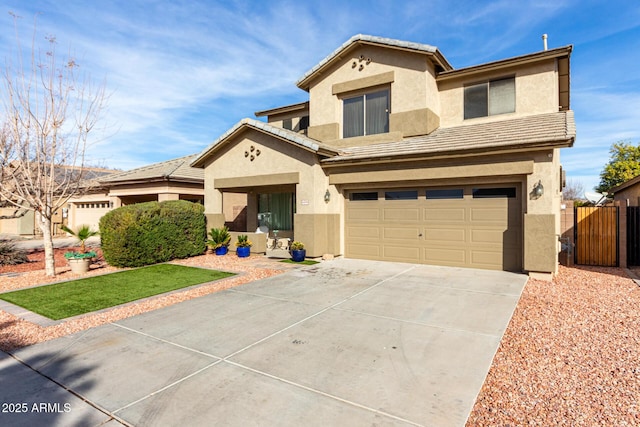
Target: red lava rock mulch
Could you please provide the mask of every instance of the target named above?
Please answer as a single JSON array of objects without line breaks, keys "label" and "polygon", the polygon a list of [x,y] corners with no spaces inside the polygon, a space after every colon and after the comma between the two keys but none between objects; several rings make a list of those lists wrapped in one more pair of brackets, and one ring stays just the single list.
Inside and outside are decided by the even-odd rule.
[{"label": "red lava rock mulch", "polygon": [[561,267],[559,274],[552,283],[534,280],[528,281],[466,426],[559,426],[636,426],[640,425],[640,288],[618,268],[579,267],[571,268]]}]

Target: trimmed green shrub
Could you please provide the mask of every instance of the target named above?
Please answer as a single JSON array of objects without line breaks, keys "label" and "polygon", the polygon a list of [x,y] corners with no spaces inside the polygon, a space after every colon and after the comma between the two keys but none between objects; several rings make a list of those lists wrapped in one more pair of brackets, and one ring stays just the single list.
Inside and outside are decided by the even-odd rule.
[{"label": "trimmed green shrub", "polygon": [[14,265],[28,262],[28,257],[26,251],[23,250],[16,247],[14,243],[10,240],[6,240],[2,239],[0,242],[0,265]]},{"label": "trimmed green shrub", "polygon": [[164,262],[178,258],[185,258],[202,254],[206,248],[206,223],[203,205],[179,200],[177,201],[151,202],[123,206],[108,213],[101,218],[100,223],[101,246],[105,260],[111,265],[119,267],[136,267]]}]

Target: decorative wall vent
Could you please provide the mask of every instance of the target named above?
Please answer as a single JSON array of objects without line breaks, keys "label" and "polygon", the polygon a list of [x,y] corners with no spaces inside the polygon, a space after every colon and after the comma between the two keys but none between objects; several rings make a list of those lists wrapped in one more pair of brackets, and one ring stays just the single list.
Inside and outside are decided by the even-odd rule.
[{"label": "decorative wall vent", "polygon": [[245,158],[249,158],[251,160],[249,161],[254,161],[256,157],[260,155],[261,153],[262,152],[258,149],[256,149],[252,144],[249,149],[244,152]]},{"label": "decorative wall vent", "polygon": [[353,61],[352,64],[352,68],[358,68],[358,71],[362,71],[366,65],[369,65],[372,61],[370,57],[365,57],[364,55],[360,55],[358,59]]}]

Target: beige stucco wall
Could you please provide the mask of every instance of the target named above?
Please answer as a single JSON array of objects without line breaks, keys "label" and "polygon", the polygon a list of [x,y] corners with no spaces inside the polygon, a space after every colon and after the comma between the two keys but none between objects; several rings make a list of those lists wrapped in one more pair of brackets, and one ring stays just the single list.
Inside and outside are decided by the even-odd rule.
[{"label": "beige stucco wall", "polygon": [[[469,76],[463,76],[453,79],[445,79],[438,82],[440,101],[440,123],[442,127],[447,127],[501,120],[528,115],[559,111],[558,82],[558,76],[555,59],[550,59],[539,63],[516,67],[511,67]],[[464,85],[479,83],[515,75],[516,112],[485,117],[464,120]]]},{"label": "beige stucco wall", "polygon": [[[219,223],[224,209],[224,205],[222,196],[224,192],[245,192],[248,196],[247,223],[249,228],[254,228],[255,207],[252,201],[256,194],[262,193],[286,191],[296,191],[296,215],[340,214],[341,210],[339,194],[335,186],[329,185],[328,176],[318,163],[316,154],[289,142],[284,141],[256,130],[249,129],[232,139],[224,142],[222,147],[208,159],[205,169],[205,212],[208,216],[210,223]],[[324,201],[324,195],[328,189],[332,197],[328,203]],[[294,236],[297,240],[296,222],[294,221]],[[304,242],[313,246],[314,242]],[[315,239],[312,234],[310,238]]]},{"label": "beige stucco wall", "polygon": [[[439,105],[433,67],[426,55],[371,46],[363,46],[353,51],[312,83],[309,90],[310,98],[310,128],[319,127],[323,129],[338,124],[338,137],[342,135],[342,98],[369,92],[374,89],[390,88],[391,114],[428,109],[438,114]],[[311,129],[309,135],[325,136],[326,131],[314,133]],[[360,60],[361,54],[366,60]],[[390,140],[396,135],[390,135]]]}]

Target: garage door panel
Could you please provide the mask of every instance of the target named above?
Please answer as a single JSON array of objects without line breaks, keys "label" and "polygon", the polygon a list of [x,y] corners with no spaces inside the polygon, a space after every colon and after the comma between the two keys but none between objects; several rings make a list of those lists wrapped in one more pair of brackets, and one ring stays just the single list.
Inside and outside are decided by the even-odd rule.
[{"label": "garage door panel", "polygon": [[388,227],[383,227],[383,235],[384,239],[389,239],[405,240],[412,240],[417,241],[420,239],[419,236],[420,233],[419,228],[410,228]]},{"label": "garage door panel", "polygon": [[508,214],[505,207],[487,208],[471,208],[471,212],[470,219],[472,223],[494,223],[504,224],[508,223]]},{"label": "garage door panel", "polygon": [[466,230],[462,229],[444,228],[426,228],[424,234],[424,239],[427,244],[439,244],[444,243],[461,244],[466,242]]},{"label": "garage door panel", "polygon": [[390,245],[383,245],[383,258],[389,260],[393,260],[407,262],[411,262],[420,263],[420,249],[417,247],[409,247],[401,245],[396,246]]},{"label": "garage door panel", "polygon": [[418,222],[419,218],[419,209],[415,208],[405,208],[387,208],[383,209],[383,221],[401,221],[405,222],[407,221],[414,222]]},{"label": "garage door panel", "polygon": [[497,269],[499,270],[503,268],[503,254],[501,249],[499,252],[494,251],[478,250],[472,250],[470,256],[471,254],[471,261],[472,265],[480,268],[484,268]]},{"label": "garage door panel", "polygon": [[378,240],[381,236],[381,231],[379,227],[364,227],[349,226],[346,230],[346,234],[348,238],[372,238]]},{"label": "garage door panel", "polygon": [[347,248],[347,252],[349,256],[357,258],[361,257],[366,259],[371,258],[375,259],[379,259],[381,254],[381,250],[380,246],[376,245],[364,244],[349,244]]},{"label": "garage door panel", "polygon": [[425,221],[430,222],[430,221],[437,222],[443,221],[463,223],[466,219],[466,210],[463,206],[459,208],[427,208],[423,209],[423,217]]},{"label": "garage door panel", "polygon": [[352,221],[372,221],[376,222],[380,220],[380,212],[379,208],[375,207],[371,207],[367,208],[361,208],[349,209],[347,215],[347,220]]},{"label": "garage door panel", "polygon": [[490,244],[498,244],[501,248],[505,239],[505,231],[502,229],[487,229],[481,230],[475,229],[471,231],[471,243]]},{"label": "garage door panel", "polygon": [[425,248],[424,253],[424,258],[427,263],[432,263],[442,265],[452,265],[457,266],[466,264],[467,257],[466,254],[466,250],[462,248],[452,248],[448,249],[444,248]]}]

